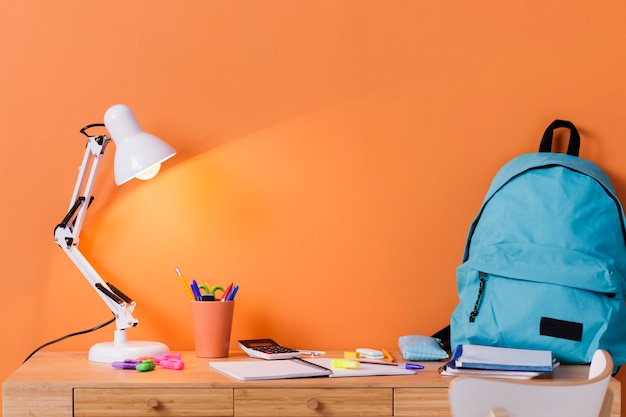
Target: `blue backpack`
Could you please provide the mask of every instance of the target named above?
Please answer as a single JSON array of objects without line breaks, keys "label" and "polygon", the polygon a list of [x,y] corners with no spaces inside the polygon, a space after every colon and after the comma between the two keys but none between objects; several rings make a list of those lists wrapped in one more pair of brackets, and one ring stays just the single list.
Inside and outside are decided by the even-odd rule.
[{"label": "blue backpack", "polygon": [[[555,120],[544,133],[538,153],[521,155],[503,166],[494,178],[477,216],[471,225],[462,263],[457,270],[457,283],[460,302],[452,314],[450,327],[451,345],[468,344],[551,350],[556,359],[565,364],[589,363],[596,349],[605,349],[612,355],[616,368],[626,362],[626,311],[624,300],[626,285],[626,236],[623,209],[606,174],[597,165],[578,157],[581,136],[570,121]],[[553,135],[556,128],[566,128],[571,131],[567,154],[551,152]]]}]

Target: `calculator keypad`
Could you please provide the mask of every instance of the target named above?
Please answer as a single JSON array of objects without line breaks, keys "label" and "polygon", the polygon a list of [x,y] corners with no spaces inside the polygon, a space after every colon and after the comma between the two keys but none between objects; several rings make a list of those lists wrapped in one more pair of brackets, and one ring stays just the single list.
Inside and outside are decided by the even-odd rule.
[{"label": "calculator keypad", "polygon": [[258,347],[252,348],[255,350],[268,354],[294,353],[299,351],[281,346],[268,346],[264,347]]}]

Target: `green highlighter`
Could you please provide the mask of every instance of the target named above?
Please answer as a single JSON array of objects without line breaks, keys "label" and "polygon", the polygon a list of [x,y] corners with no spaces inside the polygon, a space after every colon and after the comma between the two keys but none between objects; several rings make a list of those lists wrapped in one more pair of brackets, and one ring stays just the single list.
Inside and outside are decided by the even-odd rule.
[{"label": "green highlighter", "polygon": [[136,370],[141,372],[145,372],[154,370],[155,368],[155,364],[154,360],[150,359],[148,360],[143,360],[139,363],[136,366]]}]

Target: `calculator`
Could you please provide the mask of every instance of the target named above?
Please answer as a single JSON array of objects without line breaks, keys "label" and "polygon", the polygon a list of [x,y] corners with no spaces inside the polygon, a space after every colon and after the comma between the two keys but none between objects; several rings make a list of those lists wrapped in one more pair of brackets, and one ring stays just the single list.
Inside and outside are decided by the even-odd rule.
[{"label": "calculator", "polygon": [[268,360],[285,359],[300,357],[301,353],[297,350],[283,346],[271,339],[252,339],[250,340],[239,340],[238,343],[239,347],[251,357],[264,359]]}]

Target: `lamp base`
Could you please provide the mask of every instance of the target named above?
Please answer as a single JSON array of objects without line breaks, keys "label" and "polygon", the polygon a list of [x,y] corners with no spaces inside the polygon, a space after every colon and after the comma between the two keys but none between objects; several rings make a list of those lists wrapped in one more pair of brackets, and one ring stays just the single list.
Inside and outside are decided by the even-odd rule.
[{"label": "lamp base", "polygon": [[159,342],[145,341],[127,341],[126,332],[123,330],[115,330],[114,342],[106,342],[98,343],[92,346],[89,351],[88,358],[90,361],[97,362],[111,363],[115,361],[122,361],[128,359],[135,359],[139,357],[160,356],[170,352],[168,347],[164,344]]}]

